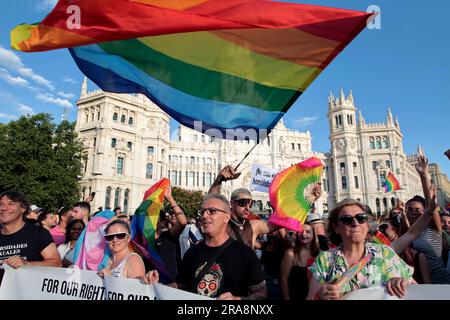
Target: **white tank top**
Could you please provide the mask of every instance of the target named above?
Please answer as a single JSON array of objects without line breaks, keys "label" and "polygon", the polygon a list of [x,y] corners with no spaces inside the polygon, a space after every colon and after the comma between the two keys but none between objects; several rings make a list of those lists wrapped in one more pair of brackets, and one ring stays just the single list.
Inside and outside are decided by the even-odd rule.
[{"label": "white tank top", "polygon": [[[126,278],[125,274],[126,268],[125,270],[126,263],[129,257],[133,255],[135,255],[139,257],[141,260],[141,257],[137,254],[133,252],[132,252],[129,254],[124,258],[122,260],[118,266],[113,269],[111,269],[111,272],[112,276],[119,278]],[[108,266],[111,266],[112,262],[112,258],[111,260],[109,260]]]}]

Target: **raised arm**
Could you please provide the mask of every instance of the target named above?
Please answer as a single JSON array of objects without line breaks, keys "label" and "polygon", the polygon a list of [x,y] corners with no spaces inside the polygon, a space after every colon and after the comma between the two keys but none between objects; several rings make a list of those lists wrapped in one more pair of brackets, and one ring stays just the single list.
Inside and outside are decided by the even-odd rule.
[{"label": "raised arm", "polygon": [[208,194],[215,193],[220,194],[221,192],[221,188],[222,182],[230,180],[234,180],[238,178],[241,174],[240,172],[235,172],[234,168],[230,165],[228,165],[222,169],[217,176],[215,180],[211,186],[208,192]]},{"label": "raised arm", "polygon": [[436,187],[431,187],[430,193],[432,197],[428,204],[424,214],[411,226],[405,234],[396,240],[391,243],[392,247],[395,252],[399,254],[405,250],[413,241],[419,237],[422,232],[429,224],[431,220],[434,216],[438,208],[438,205],[436,199]]},{"label": "raised arm", "polygon": [[178,236],[182,232],[184,228],[187,224],[187,219],[184,213],[184,212],[174,199],[172,195],[172,188],[169,184],[169,186],[165,191],[165,195],[164,193],[165,198],[169,203],[173,210],[176,218],[176,223],[174,223],[172,228],[170,228],[170,234],[173,236]]},{"label": "raised arm", "polygon": [[280,284],[281,290],[284,300],[290,300],[289,285],[288,281],[291,270],[293,265],[294,255],[294,251],[291,249],[285,251],[281,264],[280,271]]}]

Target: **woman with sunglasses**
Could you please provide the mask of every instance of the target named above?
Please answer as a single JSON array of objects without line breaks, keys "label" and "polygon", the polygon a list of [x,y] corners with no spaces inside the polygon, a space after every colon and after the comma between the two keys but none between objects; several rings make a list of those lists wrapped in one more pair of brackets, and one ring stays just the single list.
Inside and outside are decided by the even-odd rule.
[{"label": "woman with sunglasses", "polygon": [[139,255],[133,252],[131,252],[128,245],[131,240],[130,236],[131,232],[129,225],[125,221],[119,220],[114,220],[108,224],[105,230],[105,238],[107,242],[111,253],[111,257],[106,268],[99,272],[100,277],[106,274],[121,278],[132,278],[139,279],[144,277],[145,269],[143,261]]},{"label": "woman with sunglasses", "polygon": [[[347,199],[340,202],[329,214],[328,232],[332,243],[338,245],[333,250],[320,252],[310,269],[312,276],[309,288],[308,299],[336,300],[355,290],[376,286],[385,285],[388,293],[402,298],[406,292],[406,288],[412,280],[412,269],[390,248],[384,245],[367,242],[369,230],[368,221],[368,207],[353,199]],[[363,261],[367,261],[359,272],[343,285],[334,285],[350,267]]]}]

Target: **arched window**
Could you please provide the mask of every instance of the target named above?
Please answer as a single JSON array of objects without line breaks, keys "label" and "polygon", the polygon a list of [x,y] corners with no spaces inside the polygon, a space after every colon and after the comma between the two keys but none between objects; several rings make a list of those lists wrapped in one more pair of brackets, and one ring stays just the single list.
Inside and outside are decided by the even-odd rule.
[{"label": "arched window", "polygon": [[210,173],[206,173],[206,186],[209,187],[211,186],[212,182],[212,174]]},{"label": "arched window", "polygon": [[354,176],[354,181],[356,190],[357,189],[359,189],[359,183],[358,176]]},{"label": "arched window", "polygon": [[396,199],[395,198],[391,198],[391,207],[394,208],[395,208],[396,204]]},{"label": "arched window", "polygon": [[205,174],[203,171],[202,178],[202,185],[204,188],[205,184]]},{"label": "arched window", "polygon": [[389,147],[389,142],[387,137],[385,137],[387,136],[383,137],[383,141],[382,142],[383,148],[388,149]]},{"label": "arched window", "polygon": [[117,160],[117,174],[121,175],[122,173],[123,175],[123,166],[124,158],[119,156]]},{"label": "arched window", "polygon": [[119,205],[120,192],[120,188],[118,186],[115,190],[114,205],[114,207],[118,207]]},{"label": "arched window", "polygon": [[386,174],[385,172],[381,172],[380,175],[380,188],[384,187],[385,182],[386,178]]},{"label": "arched window", "polygon": [[197,171],[196,176],[196,186],[199,186],[199,174]]},{"label": "arched window", "polygon": [[381,149],[381,141],[380,137],[377,137],[376,140],[376,149]]},{"label": "arched window", "polygon": [[126,116],[124,115],[122,115],[121,118],[121,123],[125,124],[126,120]]},{"label": "arched window", "polygon": [[124,201],[123,205],[124,213],[128,213],[128,209],[129,197],[129,189],[127,188],[124,193]]},{"label": "arched window", "polygon": [[153,173],[153,164],[151,163],[147,163],[146,168],[146,178],[148,179],[152,179]]},{"label": "arched window", "polygon": [[113,115],[113,121],[117,121],[118,119],[118,113],[115,112]]},{"label": "arched window", "polygon": [[149,146],[147,149],[147,153],[150,155],[153,155],[154,153],[154,147],[153,146]]},{"label": "arched window", "polygon": [[130,117],[128,120],[128,125],[132,126],[133,124],[133,117]]},{"label": "arched window", "polygon": [[188,184],[189,186],[193,186],[195,185],[194,178],[194,172],[190,171],[192,172],[189,172],[188,180]]},{"label": "arched window", "polygon": [[381,213],[380,199],[378,198],[376,198],[376,210],[378,215],[382,214]]},{"label": "arched window", "polygon": [[386,160],[385,163],[388,168],[391,168],[391,164],[390,160]]},{"label": "arched window", "polygon": [[171,171],[170,174],[170,180],[173,185],[177,185],[178,184],[177,181],[177,171]]},{"label": "arched window", "polygon": [[385,198],[383,198],[383,209],[386,214],[388,210],[388,208],[387,199]]},{"label": "arched window", "polygon": [[89,120],[89,115],[87,112],[85,115],[85,122],[87,123]]},{"label": "arched window", "polygon": [[369,145],[370,149],[375,149],[374,139],[373,138],[369,138]]},{"label": "arched window", "polygon": [[373,171],[374,170],[376,170],[378,166],[378,162],[377,161],[373,161],[372,164]]},{"label": "arched window", "polygon": [[105,200],[105,209],[111,208],[110,207],[111,192],[111,188],[109,185],[106,189]]},{"label": "arched window", "polygon": [[117,147],[116,146],[117,141],[116,138],[112,138],[111,143],[111,147],[113,148]]},{"label": "arched window", "polygon": [[132,142],[127,142],[127,147],[131,152],[132,148]]},{"label": "arched window", "polygon": [[181,171],[179,171],[178,174],[178,185],[180,185],[181,187],[182,182],[181,178],[182,179]]},{"label": "arched window", "polygon": [[346,190],[347,188],[347,181],[346,176],[342,176],[342,189]]},{"label": "arched window", "polygon": [[340,163],[340,166],[341,174],[345,175],[346,173],[345,168],[345,166],[346,168],[345,163]]}]

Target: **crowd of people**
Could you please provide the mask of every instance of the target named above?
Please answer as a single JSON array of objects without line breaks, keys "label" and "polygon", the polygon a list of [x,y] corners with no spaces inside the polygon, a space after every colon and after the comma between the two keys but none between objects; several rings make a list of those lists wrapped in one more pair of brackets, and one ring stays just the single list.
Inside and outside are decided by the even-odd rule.
[{"label": "crowd of people", "polygon": [[[301,232],[292,232],[263,219],[255,219],[251,212],[254,202],[250,191],[243,188],[236,189],[228,200],[221,192],[222,183],[240,176],[230,165],[222,169],[205,197],[196,217],[187,217],[172,195],[170,186],[164,194],[172,210],[160,213],[155,234],[155,246],[168,271],[164,279],[151,263],[133,251],[130,223],[131,217],[115,207],[114,215],[103,232],[110,254],[109,262],[97,272],[101,277],[107,274],[115,277],[140,279],[147,284],[159,282],[187,291],[223,300],[283,299],[288,300],[333,300],[343,298],[346,294],[359,289],[377,286],[385,287],[388,294],[403,297],[406,293],[409,284],[450,284],[450,263],[448,256],[450,245],[450,214],[437,206],[435,188],[432,183],[426,158],[420,155],[416,167],[421,179],[424,197],[415,196],[404,203],[399,200],[394,208],[385,216],[375,217],[369,207],[354,199],[346,199],[335,205],[325,219],[312,210]],[[88,201],[80,202],[54,213],[28,204],[25,194],[14,191],[5,191],[0,196],[0,263],[15,268],[30,266],[75,267],[74,254],[76,242],[91,219],[91,209]],[[358,264],[362,266],[356,275],[343,282],[347,270]],[[321,185],[317,184],[312,191],[316,201],[321,195]],[[0,265],[0,286],[4,271]]]}]

